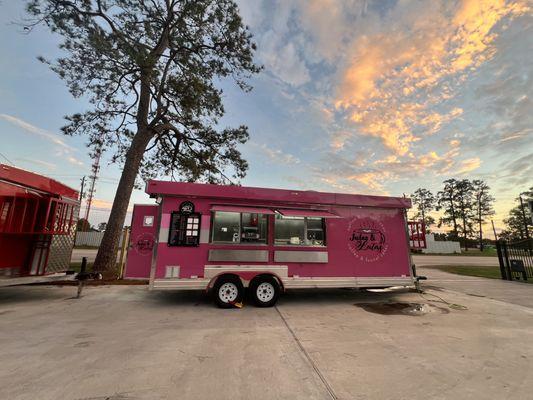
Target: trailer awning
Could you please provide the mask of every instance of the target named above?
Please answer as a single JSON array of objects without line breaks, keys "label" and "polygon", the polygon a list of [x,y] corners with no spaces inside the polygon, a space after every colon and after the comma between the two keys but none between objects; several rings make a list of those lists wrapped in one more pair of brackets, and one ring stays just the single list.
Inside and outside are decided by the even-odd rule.
[{"label": "trailer awning", "polygon": [[272,209],[266,208],[254,207],[250,207],[238,205],[214,205],[211,207],[211,211],[232,212],[240,213],[269,214],[271,215],[276,213]]},{"label": "trailer awning", "polygon": [[284,216],[289,217],[305,217],[326,218],[340,218],[340,216],[324,210],[316,210],[294,209],[276,209],[276,212]]}]

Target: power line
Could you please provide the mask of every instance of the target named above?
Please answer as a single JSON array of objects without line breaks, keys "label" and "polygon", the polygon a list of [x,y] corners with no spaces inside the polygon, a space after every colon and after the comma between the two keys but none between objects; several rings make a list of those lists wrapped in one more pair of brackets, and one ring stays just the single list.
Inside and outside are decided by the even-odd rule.
[{"label": "power line", "polygon": [[4,154],[0,153],[0,157],[1,156],[9,163],[13,166],[15,166],[15,165],[11,160],[7,158]]}]

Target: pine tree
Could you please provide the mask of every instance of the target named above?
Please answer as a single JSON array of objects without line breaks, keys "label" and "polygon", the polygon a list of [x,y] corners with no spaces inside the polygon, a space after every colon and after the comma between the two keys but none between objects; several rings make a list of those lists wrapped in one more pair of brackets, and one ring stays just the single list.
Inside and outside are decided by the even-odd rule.
[{"label": "pine tree", "polygon": [[482,226],[488,216],[494,215],[493,202],[494,204],[494,197],[489,194],[490,188],[487,183],[481,180],[473,180],[472,184],[474,192],[476,207],[476,216],[478,227],[478,235],[480,251],[483,251],[483,230]]},{"label": "pine tree", "polygon": [[435,222],[434,218],[427,214],[435,208],[436,199],[434,195],[427,189],[422,188],[418,188],[411,196],[412,202],[417,208],[417,213],[415,214],[415,218],[420,218],[425,224],[427,228]]},{"label": "pine tree", "polygon": [[115,256],[129,201],[139,173],[145,179],[161,175],[172,175],[184,180],[217,182],[225,180],[229,171],[233,171],[232,178],[239,179],[245,175],[247,165],[237,147],[248,140],[248,132],[245,126],[216,130],[218,122],[223,115],[222,92],[215,84],[223,78],[232,78],[243,91],[251,89],[246,82],[250,76],[261,69],[253,62],[254,46],[248,28],[243,25],[237,5],[231,0],[27,0],[28,18],[26,25],[28,31],[42,23],[62,38],[61,48],[65,56],[52,62],[43,59],[66,83],[74,97],[88,97],[91,109],[67,117],[68,124],[62,130],[69,135],[81,134],[87,136],[91,147],[113,149],[113,160],[122,163],[123,169],[104,236],[94,266],[97,271],[114,270]]}]

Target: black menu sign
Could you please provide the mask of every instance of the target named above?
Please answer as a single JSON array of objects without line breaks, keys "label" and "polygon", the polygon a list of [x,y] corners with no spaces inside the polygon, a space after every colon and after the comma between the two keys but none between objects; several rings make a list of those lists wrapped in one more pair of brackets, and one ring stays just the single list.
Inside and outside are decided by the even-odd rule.
[{"label": "black menu sign", "polygon": [[171,217],[168,244],[170,246],[199,246],[200,228],[200,222],[201,218],[200,214],[194,212],[195,208],[193,203],[189,201],[185,201],[180,204],[179,211],[171,212]]}]

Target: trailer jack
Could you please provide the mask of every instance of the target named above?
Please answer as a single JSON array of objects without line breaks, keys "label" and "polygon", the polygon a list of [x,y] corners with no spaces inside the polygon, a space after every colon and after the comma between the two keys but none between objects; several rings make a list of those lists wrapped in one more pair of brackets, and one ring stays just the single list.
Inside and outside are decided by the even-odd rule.
[{"label": "trailer jack", "polygon": [[80,271],[76,276],[76,280],[78,280],[78,287],[77,294],[76,298],[80,299],[82,292],[85,281],[90,280],[102,280],[103,277],[101,273],[97,272],[86,272],[87,264],[87,258],[83,256]]},{"label": "trailer jack", "polygon": [[427,277],[425,276],[415,276],[415,288],[417,292],[421,293],[424,291],[421,289],[420,282],[420,281],[425,280],[427,280]]}]

